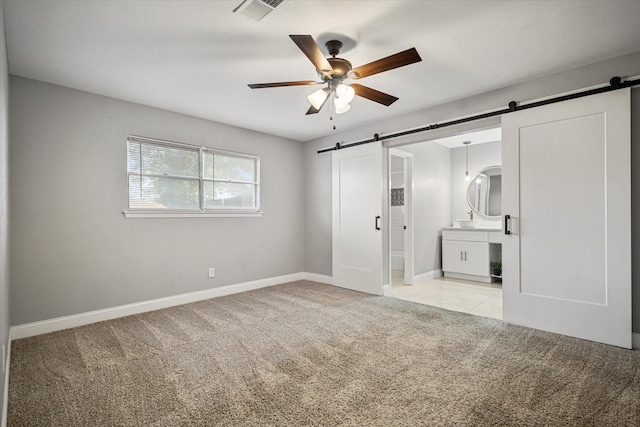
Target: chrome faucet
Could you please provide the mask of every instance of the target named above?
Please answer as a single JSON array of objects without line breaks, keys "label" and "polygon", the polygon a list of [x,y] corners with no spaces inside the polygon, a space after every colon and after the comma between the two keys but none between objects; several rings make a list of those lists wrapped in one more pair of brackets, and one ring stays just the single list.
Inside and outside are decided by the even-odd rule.
[{"label": "chrome faucet", "polygon": [[468,213],[469,215],[469,219],[472,220],[473,220],[473,211],[469,211]]}]

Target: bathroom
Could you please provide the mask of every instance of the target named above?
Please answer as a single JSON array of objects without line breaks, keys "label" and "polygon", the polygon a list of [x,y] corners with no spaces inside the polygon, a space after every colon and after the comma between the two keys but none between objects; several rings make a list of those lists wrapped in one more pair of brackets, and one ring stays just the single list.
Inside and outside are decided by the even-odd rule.
[{"label": "bathroom", "polygon": [[[391,285],[388,295],[449,309],[495,318],[502,318],[502,293],[499,271],[492,271],[490,266],[501,267],[501,247],[499,240],[501,217],[495,207],[500,205],[499,197],[493,196],[499,187],[501,158],[501,128],[493,128],[442,139],[423,142],[391,149],[389,167],[390,199],[390,245]],[[483,233],[492,238],[492,242],[473,244],[474,251],[483,245],[489,248],[481,260],[483,273],[461,274],[443,271],[443,260],[447,270],[449,262],[443,258],[443,237],[460,230],[460,222],[470,219],[470,203],[474,203],[473,223],[474,231],[473,238]],[[475,200],[474,194],[480,195],[476,174],[484,172],[480,178],[491,181],[493,201],[487,199]],[[492,209],[493,216],[479,215],[485,204]],[[467,251],[460,251],[462,260],[467,255]]]}]

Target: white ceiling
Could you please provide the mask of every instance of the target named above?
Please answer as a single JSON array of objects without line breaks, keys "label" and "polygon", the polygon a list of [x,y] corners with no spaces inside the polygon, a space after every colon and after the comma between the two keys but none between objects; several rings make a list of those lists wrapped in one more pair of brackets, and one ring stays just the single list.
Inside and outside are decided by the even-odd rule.
[{"label": "white ceiling", "polygon": [[459,148],[464,147],[463,142],[468,141],[474,145],[485,143],[501,141],[502,139],[502,128],[492,128],[473,132],[456,135],[450,137],[433,140],[430,142],[435,142],[448,148]]},{"label": "white ceiling", "polygon": [[309,106],[306,96],[318,87],[303,86],[250,90],[246,84],[317,79],[314,67],[287,35],[306,34],[325,40],[329,33],[342,34],[356,41],[355,47],[338,55],[351,61],[355,67],[415,46],[424,61],[363,79],[357,82],[401,98],[389,108],[357,96],[350,111],[337,117],[335,123],[340,131],[568,69],[640,50],[640,0],[561,1],[399,1],[314,1],[286,0],[259,23],[232,11],[242,0],[190,1],[28,1],[4,0],[4,8],[10,74],[26,77],[302,141],[333,133],[327,107],[317,115],[304,116]]}]

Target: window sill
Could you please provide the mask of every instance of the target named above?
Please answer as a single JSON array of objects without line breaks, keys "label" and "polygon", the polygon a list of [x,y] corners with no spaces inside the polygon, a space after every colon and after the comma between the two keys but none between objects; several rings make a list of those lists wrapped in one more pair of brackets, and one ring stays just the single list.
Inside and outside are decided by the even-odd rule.
[{"label": "window sill", "polygon": [[225,212],[178,212],[156,211],[136,211],[126,210],[122,212],[125,218],[224,218],[255,217],[262,217],[263,212],[239,212],[235,211]]}]

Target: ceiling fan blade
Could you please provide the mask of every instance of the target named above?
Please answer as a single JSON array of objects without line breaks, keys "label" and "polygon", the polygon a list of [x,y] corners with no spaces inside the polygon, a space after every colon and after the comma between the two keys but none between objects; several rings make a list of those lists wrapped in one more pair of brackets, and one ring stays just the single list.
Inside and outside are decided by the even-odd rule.
[{"label": "ceiling fan blade", "polygon": [[311,35],[290,35],[290,37],[314,65],[316,69],[320,74],[330,76],[333,72],[332,67]]},{"label": "ceiling fan blade", "polygon": [[315,108],[314,106],[310,106],[310,107],[306,113],[305,115],[316,114],[321,110]]},{"label": "ceiling fan blade", "polygon": [[301,81],[279,82],[269,83],[247,84],[252,89],[267,88],[278,87],[295,86],[310,85],[323,84],[326,82],[320,82],[307,80],[305,81]]},{"label": "ceiling fan blade", "polygon": [[399,98],[376,90],[359,84],[353,84],[349,85],[354,89],[356,95],[363,97],[386,106],[390,105],[399,99]]},{"label": "ceiling fan blade", "polygon": [[362,78],[386,71],[404,66],[421,61],[422,60],[415,48],[409,49],[381,59],[355,68],[349,74],[349,78]]}]

